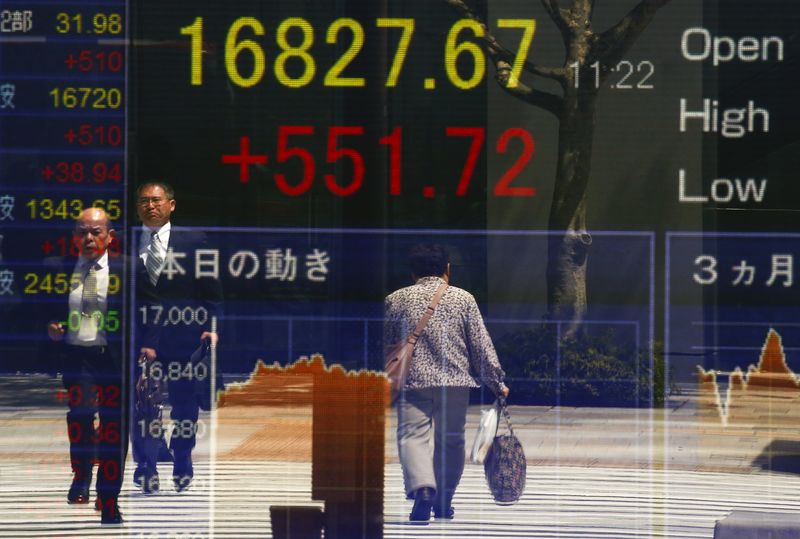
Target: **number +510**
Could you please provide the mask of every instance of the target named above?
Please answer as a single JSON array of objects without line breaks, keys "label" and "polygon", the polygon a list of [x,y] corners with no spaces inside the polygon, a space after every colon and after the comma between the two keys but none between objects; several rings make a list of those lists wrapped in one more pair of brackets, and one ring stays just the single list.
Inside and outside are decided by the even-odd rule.
[{"label": "number +510", "polygon": [[[290,88],[301,88],[309,84],[317,73],[316,61],[310,52],[315,40],[315,29],[307,20],[300,17],[290,17],[280,23],[276,31],[276,42],[281,51],[274,60],[274,74],[279,83]],[[478,86],[484,79],[486,68],[485,55],[475,40],[485,36],[485,28],[472,19],[460,19],[453,24],[448,32],[443,51],[445,71],[450,83],[457,88],[467,90]],[[262,45],[253,39],[239,37],[243,30],[254,36],[265,36],[265,29],[262,23],[253,17],[239,17],[229,28],[225,42],[224,55],[226,70],[231,82],[246,89],[258,84],[263,78],[267,63]],[[325,34],[325,42],[329,45],[343,45],[347,48],[324,75],[323,85],[327,87],[366,87],[366,78],[345,73],[365,44],[365,31],[361,23],[351,18],[338,18],[330,24]],[[396,87],[414,34],[415,20],[408,18],[379,18],[374,21],[378,28],[395,29],[401,31],[385,83],[385,87]],[[511,71],[511,81],[518,81],[535,33],[536,19],[497,19],[498,28],[520,30],[521,34]],[[181,28],[180,34],[190,36],[190,79],[192,85],[203,85],[202,48],[203,44],[204,18],[198,17],[189,25]],[[472,59],[471,73],[460,73],[456,65],[463,55]],[[253,67],[245,74],[239,65],[238,60],[241,54],[248,54]],[[302,63],[302,70],[289,73],[286,66],[289,60]],[[424,81],[427,90],[435,86],[435,78]]]}]

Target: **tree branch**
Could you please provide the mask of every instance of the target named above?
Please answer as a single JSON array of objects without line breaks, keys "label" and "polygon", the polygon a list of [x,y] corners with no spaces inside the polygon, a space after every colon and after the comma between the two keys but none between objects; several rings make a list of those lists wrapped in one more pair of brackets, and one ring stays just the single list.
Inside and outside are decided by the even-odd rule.
[{"label": "tree branch", "polygon": [[511,73],[511,66],[507,61],[500,60],[496,62],[496,72],[495,79],[500,87],[509,94],[525,102],[543,109],[559,118],[563,101],[561,97],[544,91],[534,89],[514,79]]},{"label": "tree branch", "polygon": [[566,43],[571,33],[571,30],[567,22],[567,20],[559,5],[558,0],[541,0],[543,7],[559,29],[565,42]]},{"label": "tree branch", "polygon": [[[446,0],[444,1],[465,17],[474,20],[484,28],[484,37],[475,38],[483,47],[490,59],[497,65],[499,61],[509,62],[513,61],[515,54],[498,42],[486,25],[474,11],[461,0]],[[524,70],[533,74],[558,81],[563,84],[565,80],[565,72],[564,68],[556,68],[540,66],[531,62],[526,59],[523,65]]]},{"label": "tree branch", "polygon": [[591,24],[591,22],[594,14],[595,4],[595,0],[590,0],[589,10],[588,15],[588,19]]},{"label": "tree branch", "polygon": [[[591,24],[594,12],[595,0],[582,0],[582,17],[585,27],[588,28]],[[576,8],[578,5],[576,2]]]},{"label": "tree branch", "polygon": [[641,0],[641,2],[613,27],[599,35],[594,48],[593,55],[603,64],[614,64],[619,61],[647,26],[659,9],[671,0]]}]

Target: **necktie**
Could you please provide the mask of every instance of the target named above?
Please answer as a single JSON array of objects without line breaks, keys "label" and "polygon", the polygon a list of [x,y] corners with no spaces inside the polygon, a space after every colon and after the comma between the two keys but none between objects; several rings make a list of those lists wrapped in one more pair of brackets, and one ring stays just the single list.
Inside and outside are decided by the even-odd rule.
[{"label": "necktie", "polygon": [[84,281],[82,293],[81,307],[82,313],[91,317],[94,312],[99,311],[99,305],[97,295],[97,278],[95,265],[93,264],[88,271]]},{"label": "necktie", "polygon": [[160,247],[161,243],[156,231],[151,234],[151,240],[149,245],[147,254],[146,267],[151,282],[154,286],[158,279],[163,260]]}]

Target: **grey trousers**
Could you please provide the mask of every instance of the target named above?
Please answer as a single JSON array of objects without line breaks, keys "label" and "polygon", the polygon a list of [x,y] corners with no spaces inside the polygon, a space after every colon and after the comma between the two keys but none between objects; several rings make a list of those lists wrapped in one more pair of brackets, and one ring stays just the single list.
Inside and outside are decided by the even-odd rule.
[{"label": "grey trousers", "polygon": [[469,387],[436,387],[420,389],[408,389],[402,392],[398,402],[397,412],[398,416],[397,433],[399,456],[403,472],[406,495],[411,498],[416,490],[423,487],[434,487],[440,496],[452,497],[460,481],[465,462],[465,430],[466,414],[469,397]]}]

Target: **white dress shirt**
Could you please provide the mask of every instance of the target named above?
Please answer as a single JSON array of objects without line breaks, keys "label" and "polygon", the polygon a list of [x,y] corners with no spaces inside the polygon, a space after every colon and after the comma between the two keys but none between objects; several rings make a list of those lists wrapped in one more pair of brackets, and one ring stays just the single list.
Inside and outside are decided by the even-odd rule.
[{"label": "white dress shirt", "polygon": [[[65,337],[67,343],[80,346],[105,346],[107,342],[104,328],[107,314],[107,300],[109,284],[109,257],[107,251],[101,257],[93,261],[80,257],[75,267],[71,280],[73,287],[69,295],[69,312]],[[82,312],[82,303],[84,283],[92,264],[96,269],[97,291],[97,300],[99,307],[100,315]]]},{"label": "white dress shirt", "polygon": [[[151,241],[152,232],[156,232],[160,241],[159,250],[162,261],[166,260],[167,250],[169,242],[171,226],[169,221],[161,227],[156,229],[145,226],[143,226],[139,244],[139,255],[146,268],[147,264],[148,252]],[[163,261],[158,271],[159,276],[163,267]]]}]

